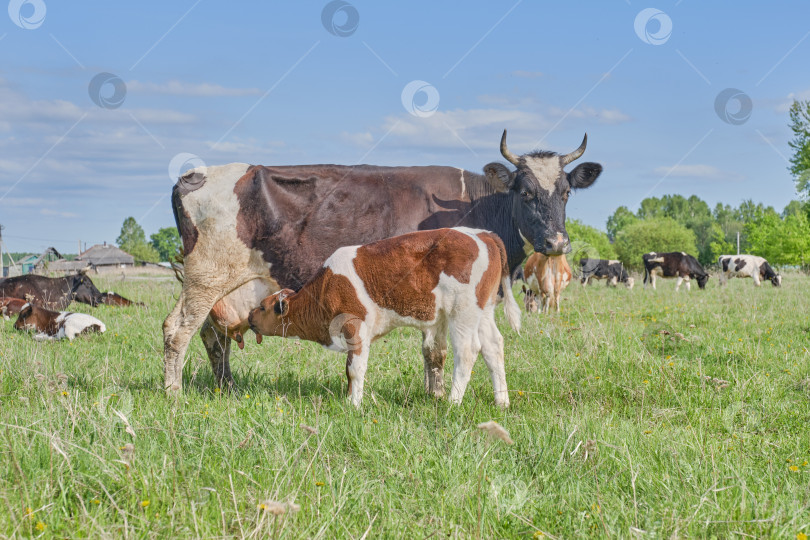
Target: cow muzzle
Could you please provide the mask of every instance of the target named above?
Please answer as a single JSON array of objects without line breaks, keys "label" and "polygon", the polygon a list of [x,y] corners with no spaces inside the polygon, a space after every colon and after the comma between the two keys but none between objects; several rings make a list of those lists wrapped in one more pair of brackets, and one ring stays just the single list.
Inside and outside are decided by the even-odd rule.
[{"label": "cow muzzle", "polygon": [[537,249],[535,250],[550,256],[563,255],[571,252],[572,248],[568,237],[562,233],[557,233],[556,236],[552,237],[546,239],[542,249]]}]

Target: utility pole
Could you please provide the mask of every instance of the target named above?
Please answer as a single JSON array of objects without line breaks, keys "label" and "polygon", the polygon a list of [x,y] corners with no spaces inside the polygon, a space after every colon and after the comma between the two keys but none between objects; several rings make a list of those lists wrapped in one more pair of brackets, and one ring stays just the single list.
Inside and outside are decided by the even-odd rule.
[{"label": "utility pole", "polygon": [[740,255],[740,233],[738,230],[737,235],[737,255]]},{"label": "utility pole", "polygon": [[4,268],[3,261],[3,249],[2,232],[4,228],[4,227],[1,223],[0,226],[0,279],[4,278],[3,269]]}]

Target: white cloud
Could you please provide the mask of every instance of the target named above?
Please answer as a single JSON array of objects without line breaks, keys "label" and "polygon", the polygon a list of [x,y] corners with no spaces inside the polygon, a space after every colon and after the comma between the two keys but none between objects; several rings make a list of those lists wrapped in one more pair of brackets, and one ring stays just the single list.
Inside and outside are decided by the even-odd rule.
[{"label": "white cloud", "polygon": [[75,218],[79,217],[78,214],[70,212],[58,211],[46,208],[40,209],[40,214],[47,216],[52,216],[66,218]]},{"label": "white cloud", "polygon": [[229,88],[214,84],[208,83],[201,83],[197,84],[174,80],[163,83],[143,82],[135,80],[126,83],[128,92],[152,94],[182,96],[201,97],[231,97],[261,95],[262,91],[256,88]]},{"label": "white cloud", "polygon": [[788,112],[791,106],[795,100],[810,100],[810,88],[802,91],[789,93],[787,97],[776,105],[775,110],[778,113],[783,114]]},{"label": "white cloud", "polygon": [[742,178],[737,174],[722,170],[714,166],[705,164],[682,165],[684,164],[673,167],[668,167],[664,166],[654,169],[653,174],[660,176],[664,176],[678,178],[693,178],[717,180],[738,180]]},{"label": "white cloud", "polygon": [[511,76],[522,78],[538,78],[543,76],[544,74],[538,71],[533,71],[518,70],[511,72]]}]

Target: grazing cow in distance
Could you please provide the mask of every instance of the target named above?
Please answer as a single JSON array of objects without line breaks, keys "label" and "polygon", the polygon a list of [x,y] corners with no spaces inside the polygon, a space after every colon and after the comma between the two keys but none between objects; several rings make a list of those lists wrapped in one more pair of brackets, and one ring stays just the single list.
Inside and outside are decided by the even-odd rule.
[{"label": "grazing cow in distance", "polygon": [[774,286],[780,287],[782,279],[781,275],[776,273],[766,260],[762,257],[751,255],[722,255],[717,259],[721,270],[720,279],[720,286],[728,284],[728,279],[733,277],[744,278],[751,277],[755,286],[759,287],[762,280],[770,280]]},{"label": "grazing cow in distance", "polygon": [[[319,271],[324,260],[341,246],[366,244],[409,232],[459,226],[488,230],[498,235],[505,245],[510,272],[522,264],[526,248],[554,256],[571,250],[565,226],[565,208],[571,191],[590,187],[603,169],[598,163],[581,163],[568,172],[564,168],[584,154],[588,137],[575,151],[565,154],[544,151],[518,155],[507,149],[505,130],[500,144],[501,154],[513,167],[498,163],[485,164],[482,174],[449,166],[397,167],[321,165],[265,166],[237,163],[221,166],[199,167],[182,174],[172,191],[172,206],[183,243],[184,265],[183,289],[174,308],[164,322],[164,381],[167,391],[181,390],[184,355],[194,333],[199,329],[218,385],[232,385],[229,360],[231,337],[238,339],[248,329],[247,314],[271,293],[283,288],[298,290]],[[438,351],[425,351],[426,366]]]},{"label": "grazing cow in distance", "polygon": [[699,263],[695,257],[684,252],[676,252],[662,253],[650,252],[642,256],[645,269],[644,286],[650,281],[653,289],[656,289],[656,277],[672,278],[677,277],[675,290],[678,291],[681,283],[685,281],[687,290],[690,290],[690,283],[692,279],[697,280],[700,289],[704,289],[710,276]]},{"label": "grazing cow in distance", "polygon": [[572,278],[571,270],[565,255],[551,256],[546,256],[540,253],[534,253],[528,259],[524,267],[523,274],[529,289],[524,287],[526,312],[533,313],[538,311],[537,297],[539,296],[542,304],[541,308],[543,313],[548,313],[553,306],[559,314],[560,308],[560,298],[562,290],[566,288]]},{"label": "grazing cow in distance", "polygon": [[19,313],[23,307],[27,302],[26,300],[15,298],[0,298],[0,315],[4,320],[9,320],[10,316]]},{"label": "grazing cow in distance", "polygon": [[89,315],[81,313],[56,312],[30,304],[25,304],[22,309],[14,325],[15,329],[23,331],[36,331],[34,339],[39,341],[68,339],[72,341],[77,335],[88,332],[98,332],[102,333],[106,331],[106,326],[98,319]]},{"label": "grazing cow in distance", "polygon": [[630,277],[626,269],[620,261],[614,260],[584,258],[580,260],[581,282],[583,286],[587,286],[593,278],[598,280],[605,279],[608,286],[617,286],[619,282],[624,283],[628,289],[632,289],[634,285],[634,278]]},{"label": "grazing cow in distance", "polygon": [[27,298],[32,303],[49,309],[62,310],[71,304],[74,300],[94,306],[101,302],[101,293],[84,273],[78,273],[73,275],[53,278],[38,275],[30,274],[8,278],[0,282],[0,297]]},{"label": "grazing cow in distance", "polygon": [[348,353],[346,371],[351,402],[359,408],[363,395],[364,380],[371,342],[398,327],[414,327],[424,331],[423,351],[427,351],[425,386],[427,392],[437,397],[444,395],[443,360],[448,329],[454,352],[454,369],[449,400],[455,404],[461,403],[477,356],[481,351],[492,378],[496,404],[506,407],[509,403],[504,367],[503,339],[495,323],[494,314],[500,286],[504,292],[506,319],[517,332],[520,327],[520,311],[513,296],[505,246],[496,234],[487,231],[465,228],[452,228],[410,233],[361,246],[341,247],[325,261],[320,271],[297,293],[286,288],[264,299],[248,316],[249,324],[261,343],[261,335],[293,337],[314,341],[332,350]]}]

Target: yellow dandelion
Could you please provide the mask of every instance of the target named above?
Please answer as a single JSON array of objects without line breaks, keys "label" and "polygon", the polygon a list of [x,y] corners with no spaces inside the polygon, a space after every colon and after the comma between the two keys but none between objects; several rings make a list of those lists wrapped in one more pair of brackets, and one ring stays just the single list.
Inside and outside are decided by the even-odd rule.
[{"label": "yellow dandelion", "polygon": [[520,396],[524,396],[524,392],[522,391],[518,391],[518,395]]},{"label": "yellow dandelion", "polygon": [[215,388],[213,392],[217,394],[221,392],[221,389],[219,388]]},{"label": "yellow dandelion", "polygon": [[376,418],[371,421],[375,424],[379,423],[378,422],[378,421]]},{"label": "yellow dandelion", "polygon": [[808,466],[808,462],[806,459],[804,462],[803,460],[802,466]]},{"label": "yellow dandelion", "polygon": [[69,395],[67,391],[62,391],[62,396],[67,396]]},{"label": "yellow dandelion", "polygon": [[317,487],[321,487],[325,485],[324,482],[323,482],[317,481],[319,482],[315,482],[315,484]]},{"label": "yellow dandelion", "polygon": [[90,501],[92,504],[99,505],[101,501],[98,499],[93,499]]},{"label": "yellow dandelion", "polygon": [[799,467],[795,465],[793,465],[789,467],[789,470],[793,472],[797,472],[799,471]]},{"label": "yellow dandelion", "polygon": [[251,395],[250,397],[250,394],[245,394],[245,399],[250,399]]},{"label": "yellow dandelion", "polygon": [[147,508],[150,504],[150,501],[148,500],[144,500],[140,502],[140,506],[143,508]]},{"label": "yellow dandelion", "polygon": [[642,382],[645,384],[649,384],[649,380],[646,380],[646,379]]},{"label": "yellow dandelion", "polygon": [[650,434],[653,432],[650,430],[645,430],[644,433],[646,434]]},{"label": "yellow dandelion", "polygon": [[47,526],[45,526],[47,525],[43,522],[40,521],[36,523],[35,527],[39,532],[44,531]]},{"label": "yellow dandelion", "polygon": [[25,510],[25,516],[31,518],[33,515],[33,509],[29,507],[26,507]]},{"label": "yellow dandelion", "polygon": [[808,535],[802,532],[800,532],[796,534],[796,540],[808,540]]},{"label": "yellow dandelion", "polygon": [[267,504],[261,503],[257,505],[257,508],[261,510],[266,510],[267,506],[265,505]]}]

